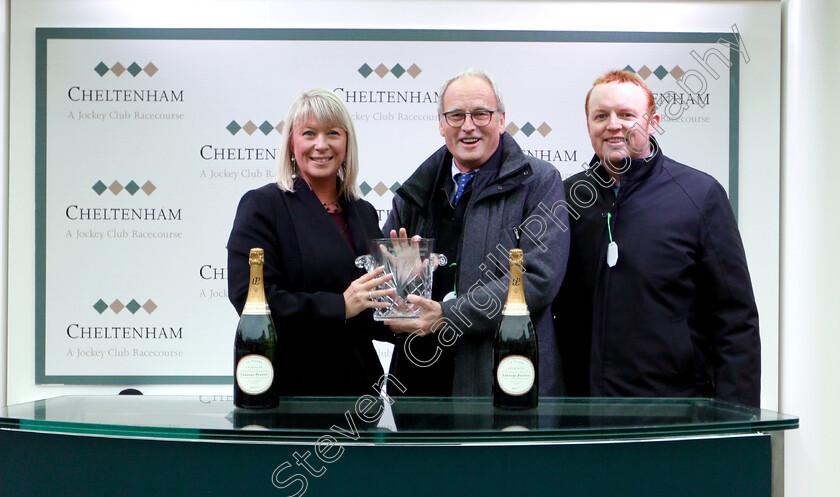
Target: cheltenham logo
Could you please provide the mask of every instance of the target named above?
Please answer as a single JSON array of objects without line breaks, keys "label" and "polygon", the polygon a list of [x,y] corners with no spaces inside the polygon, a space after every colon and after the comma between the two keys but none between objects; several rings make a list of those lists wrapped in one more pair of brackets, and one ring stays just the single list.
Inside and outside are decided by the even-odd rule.
[{"label": "cheltenham logo", "polygon": [[258,130],[262,132],[266,136],[272,132],[282,133],[283,121],[279,122],[276,126],[271,124],[268,120],[264,121],[261,125],[257,126],[254,122],[250,120],[242,126],[235,120],[233,120],[225,127],[231,135],[236,135],[241,130],[248,134],[250,136]]},{"label": "cheltenham logo", "polygon": [[659,80],[663,80],[669,73],[675,80],[679,80],[685,73],[678,65],[669,71],[660,64],[656,69],[652,70],[645,65],[637,70],[628,65],[623,69],[632,72],[640,76],[643,80],[647,80],[652,75],[656,76]]},{"label": "cheltenham logo", "polygon": [[132,314],[136,314],[141,309],[145,310],[148,314],[152,314],[157,309],[157,305],[150,299],[141,305],[133,298],[128,304],[124,304],[118,299],[115,300],[109,305],[100,298],[93,306],[93,309],[97,311],[99,314],[103,314],[106,310],[110,309],[114,314],[118,314],[124,310],[128,310]]},{"label": "cheltenham logo", "polygon": [[103,78],[109,71],[118,77],[122,76],[127,71],[132,77],[136,77],[139,73],[144,72],[150,77],[154,76],[158,72],[158,68],[150,61],[145,67],[142,67],[134,61],[127,67],[123,66],[120,62],[117,62],[110,67],[103,62],[100,62],[93,70]]},{"label": "cheltenham logo", "polygon": [[544,137],[551,133],[552,129],[548,124],[544,122],[536,128],[530,122],[526,122],[521,128],[512,122],[507,125],[505,129],[510,135],[514,136],[521,131],[525,136],[530,137],[534,132],[538,132]]},{"label": "cheltenham logo", "polygon": [[156,186],[149,181],[146,181],[141,187],[133,180],[124,186],[120,182],[116,181],[107,186],[100,180],[99,180],[91,187],[97,195],[102,195],[106,190],[111,192],[115,196],[125,191],[134,196],[138,191],[142,191],[148,195],[151,195],[156,190]]},{"label": "cheltenham logo", "polygon": [[364,197],[366,196],[372,191],[376,193],[381,197],[386,193],[390,191],[390,192],[395,194],[401,185],[399,182],[395,182],[390,188],[380,181],[376,185],[372,187],[366,182],[362,182],[359,187]]},{"label": "cheltenham logo", "polygon": [[413,78],[416,79],[422,71],[416,64],[412,64],[408,69],[403,68],[399,63],[396,64],[390,69],[381,62],[375,69],[370,67],[366,62],[357,71],[366,79],[372,74],[376,74],[383,80],[389,73],[393,75],[398,79],[407,73],[409,75]]}]

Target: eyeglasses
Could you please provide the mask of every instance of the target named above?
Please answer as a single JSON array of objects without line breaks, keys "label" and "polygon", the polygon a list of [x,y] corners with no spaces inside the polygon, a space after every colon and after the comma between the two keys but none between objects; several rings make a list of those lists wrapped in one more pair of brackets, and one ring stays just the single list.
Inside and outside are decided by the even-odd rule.
[{"label": "eyeglasses", "polygon": [[467,115],[470,115],[475,125],[480,127],[488,125],[492,118],[493,113],[498,112],[498,110],[479,110],[473,112],[453,111],[445,112],[442,114],[449,125],[453,127],[460,127],[464,124]]}]

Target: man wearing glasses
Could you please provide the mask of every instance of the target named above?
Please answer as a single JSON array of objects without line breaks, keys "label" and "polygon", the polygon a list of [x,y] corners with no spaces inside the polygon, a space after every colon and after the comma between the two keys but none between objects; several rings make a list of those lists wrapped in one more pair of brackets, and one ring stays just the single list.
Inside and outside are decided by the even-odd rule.
[{"label": "man wearing glasses", "polygon": [[391,213],[384,226],[385,235],[404,237],[418,235],[436,240],[435,252],[445,254],[450,264],[435,271],[431,300],[410,297],[423,310],[420,319],[388,323],[397,337],[390,371],[406,387],[405,396],[492,396],[493,374],[493,339],[509,285],[507,251],[518,247],[524,251],[526,300],[539,341],[539,395],[562,395],[564,389],[549,305],[558,290],[565,271],[569,247],[568,222],[560,173],[549,163],[526,155],[505,129],[505,108],[494,80],[484,71],[469,69],[447,80],[438,95],[439,130],[446,143],[426,160],[396,192]]}]

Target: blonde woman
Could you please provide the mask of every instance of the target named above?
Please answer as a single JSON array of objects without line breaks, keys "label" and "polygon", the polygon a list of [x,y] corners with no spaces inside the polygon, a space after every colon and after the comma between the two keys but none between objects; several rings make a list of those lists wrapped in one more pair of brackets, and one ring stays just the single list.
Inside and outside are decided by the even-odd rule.
[{"label": "blonde woman", "polygon": [[357,187],[358,157],[355,131],[348,109],[333,92],[321,88],[302,92],[291,105],[282,135],[277,181],[246,193],[240,201],[228,243],[229,297],[237,311],[241,313],[247,296],[249,274],[248,253],[253,246],[265,249],[264,278],[267,298],[278,333],[278,390],[280,395],[359,395],[372,393],[372,386],[384,374],[371,338],[386,339],[391,335],[385,327],[373,321],[371,308],[386,305],[372,300],[384,293],[373,289],[388,279],[378,270],[365,274],[354,266],[355,257],[367,253],[367,240],[382,237],[374,207],[360,198]]}]

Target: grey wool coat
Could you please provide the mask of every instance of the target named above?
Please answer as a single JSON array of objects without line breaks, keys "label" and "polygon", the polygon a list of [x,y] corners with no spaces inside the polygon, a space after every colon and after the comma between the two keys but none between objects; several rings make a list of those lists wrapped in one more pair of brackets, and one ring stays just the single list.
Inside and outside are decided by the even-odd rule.
[{"label": "grey wool coat", "polygon": [[[524,291],[538,339],[539,353],[539,391],[541,396],[556,396],[566,394],[550,307],[565,273],[570,244],[568,216],[561,175],[550,163],[525,154],[509,134],[504,132],[500,141],[502,160],[499,169],[480,168],[474,180],[473,190],[464,216],[457,281],[458,295],[456,299],[441,302],[445,322],[437,328],[438,342],[455,348],[453,396],[492,396],[493,378],[493,339],[506,298],[509,279],[508,250],[517,247],[524,251]],[[398,190],[383,230],[386,235],[392,229],[406,228],[408,234],[434,238],[436,215],[431,200],[440,177],[450,173],[452,156],[444,146],[427,159]],[[406,353],[400,341],[394,349],[395,356]]]}]

